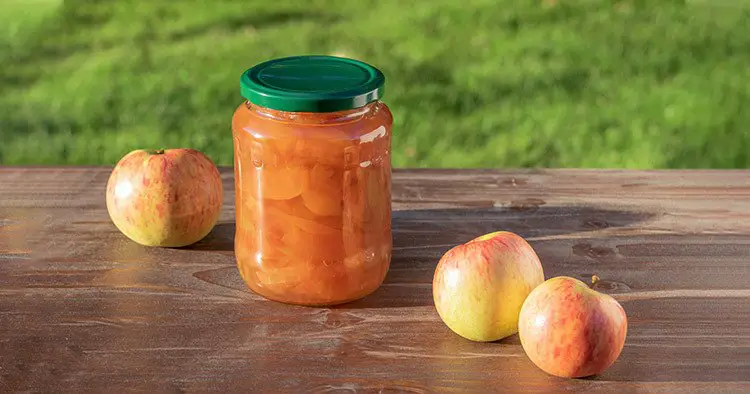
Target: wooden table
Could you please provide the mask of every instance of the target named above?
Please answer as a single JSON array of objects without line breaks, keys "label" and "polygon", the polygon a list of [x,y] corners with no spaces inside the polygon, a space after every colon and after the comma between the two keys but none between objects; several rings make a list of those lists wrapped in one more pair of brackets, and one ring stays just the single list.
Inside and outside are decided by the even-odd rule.
[{"label": "wooden table", "polygon": [[[222,170],[227,195],[221,221],[209,237],[193,247],[181,249],[144,248],[129,241],[110,222],[104,204],[104,188],[110,168],[5,168],[0,168],[0,390],[119,392],[127,389],[146,392],[220,391],[267,392],[340,391],[347,392],[494,392],[518,389],[546,391],[568,389],[627,391],[696,390],[710,392],[750,392],[750,171],[492,171],[402,170],[394,172],[394,258],[385,284],[371,297],[335,308],[304,308],[267,301],[251,293],[239,277],[233,257],[233,184],[231,170]],[[615,295],[629,315],[629,334],[622,355],[612,368],[592,379],[567,380],[547,376],[527,359],[516,336],[496,343],[473,343],[455,335],[441,322],[432,304],[431,281],[437,259],[452,246],[496,229],[508,229],[528,238],[542,259],[546,278],[564,274],[585,279],[596,273],[603,280],[596,288]]]}]

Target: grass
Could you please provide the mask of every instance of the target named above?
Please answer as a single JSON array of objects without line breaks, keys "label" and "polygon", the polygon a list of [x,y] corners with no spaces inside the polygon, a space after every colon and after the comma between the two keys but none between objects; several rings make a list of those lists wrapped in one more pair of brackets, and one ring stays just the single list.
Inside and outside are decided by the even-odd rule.
[{"label": "grass", "polygon": [[645,1],[462,0],[402,1],[396,0],[154,1],[120,0],[116,1],[0,0],[0,153],[1,164],[113,164],[127,152],[137,148],[189,146],[205,151],[220,165],[232,164],[231,115],[240,101],[238,79],[242,71],[254,63],[273,57],[297,54],[339,54],[361,59],[382,68],[387,77],[386,101],[395,113],[393,161],[399,167],[535,167],[750,168],[750,3],[741,0]]}]

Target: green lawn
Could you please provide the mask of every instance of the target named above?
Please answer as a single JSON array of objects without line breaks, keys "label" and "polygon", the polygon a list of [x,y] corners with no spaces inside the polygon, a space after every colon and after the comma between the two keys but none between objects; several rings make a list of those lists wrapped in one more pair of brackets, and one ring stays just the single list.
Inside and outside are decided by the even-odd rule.
[{"label": "green lawn", "polygon": [[116,1],[0,0],[0,164],[112,164],[131,149],[188,146],[203,150],[221,165],[231,164],[230,118],[240,100],[238,82],[241,72],[252,64],[273,57],[297,54],[339,54],[361,59],[382,68],[387,77],[386,101],[395,113],[393,157],[396,167],[525,167],[750,168],[750,2],[741,0],[641,1],[466,0],[214,1]]}]

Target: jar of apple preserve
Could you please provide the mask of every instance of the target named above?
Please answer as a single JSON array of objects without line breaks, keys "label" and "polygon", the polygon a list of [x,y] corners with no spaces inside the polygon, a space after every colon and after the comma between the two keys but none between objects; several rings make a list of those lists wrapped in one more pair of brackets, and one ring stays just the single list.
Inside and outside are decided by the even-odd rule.
[{"label": "jar of apple preserve", "polygon": [[331,305],[351,301],[368,295],[380,286],[389,268],[392,247],[391,228],[391,160],[390,153],[392,116],[387,106],[380,101],[383,92],[384,76],[379,70],[367,64],[349,59],[325,56],[303,56],[271,60],[250,68],[241,77],[241,92],[246,101],[235,112],[233,122],[236,217],[235,252],[240,275],[253,291],[271,300],[302,305]]}]

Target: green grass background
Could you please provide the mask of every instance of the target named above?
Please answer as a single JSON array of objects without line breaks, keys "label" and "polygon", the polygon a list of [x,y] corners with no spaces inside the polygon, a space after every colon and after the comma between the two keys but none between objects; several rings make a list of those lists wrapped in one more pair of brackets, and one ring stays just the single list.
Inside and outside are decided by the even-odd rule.
[{"label": "green grass background", "polygon": [[647,1],[543,0],[421,0],[128,1],[0,0],[0,164],[113,164],[132,148],[189,147],[201,149],[222,165],[232,164],[230,118],[241,101],[237,79],[246,68],[268,58],[298,54],[339,54],[364,60],[381,68],[387,76],[386,101],[395,115],[393,157],[396,167],[528,167],[739,168],[750,166],[750,3],[740,0]]}]

